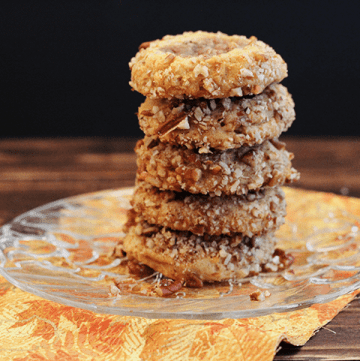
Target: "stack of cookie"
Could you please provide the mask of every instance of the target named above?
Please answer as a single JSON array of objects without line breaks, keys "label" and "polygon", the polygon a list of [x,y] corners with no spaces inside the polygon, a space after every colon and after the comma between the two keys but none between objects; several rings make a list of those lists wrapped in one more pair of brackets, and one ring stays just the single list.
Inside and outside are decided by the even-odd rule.
[{"label": "stack of cookie", "polygon": [[129,64],[132,72],[131,86],[147,97],[138,112],[140,126],[146,135],[136,146],[138,170],[135,191],[123,246],[129,258],[145,264],[172,279],[183,280],[189,285],[201,286],[204,281],[212,282],[244,277],[264,271],[275,271],[285,266],[276,247],[274,233],[284,222],[286,206],[281,185],[298,179],[299,175],[291,166],[292,154],[285,150],[285,145],[277,139],[282,132],[287,130],[295,118],[294,103],[286,88],[278,83],[287,76],[287,64],[271,47],[253,37],[236,36],[198,31],[194,33],[190,32],[142,44],[139,51]]}]

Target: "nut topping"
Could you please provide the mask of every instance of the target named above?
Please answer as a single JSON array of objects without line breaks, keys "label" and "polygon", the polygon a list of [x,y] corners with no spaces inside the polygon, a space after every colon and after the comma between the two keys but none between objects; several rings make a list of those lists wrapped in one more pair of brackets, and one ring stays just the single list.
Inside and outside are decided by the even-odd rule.
[{"label": "nut topping", "polygon": [[154,290],[158,296],[162,297],[170,296],[172,295],[183,287],[184,282],[185,281],[181,280],[174,281],[170,279],[161,280],[159,285],[156,286]]}]

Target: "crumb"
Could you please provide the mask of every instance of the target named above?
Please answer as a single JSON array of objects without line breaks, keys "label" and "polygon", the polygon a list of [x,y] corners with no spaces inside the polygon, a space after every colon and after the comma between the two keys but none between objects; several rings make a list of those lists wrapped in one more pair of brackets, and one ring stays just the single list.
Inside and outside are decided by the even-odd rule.
[{"label": "crumb", "polygon": [[108,295],[112,296],[116,296],[120,293],[120,289],[114,284],[111,284],[110,287],[110,294]]},{"label": "crumb", "polygon": [[271,294],[267,289],[266,291],[265,289],[264,294],[266,298],[271,296]]},{"label": "crumb", "polygon": [[251,293],[250,296],[250,300],[253,301],[257,301],[261,302],[265,300],[266,296],[265,297],[265,293],[258,289],[257,290]]}]

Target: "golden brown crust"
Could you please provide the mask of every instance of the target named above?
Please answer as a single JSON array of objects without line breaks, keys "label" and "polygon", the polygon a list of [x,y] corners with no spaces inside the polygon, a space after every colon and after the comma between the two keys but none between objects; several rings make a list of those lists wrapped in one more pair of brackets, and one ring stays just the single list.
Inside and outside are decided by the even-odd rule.
[{"label": "golden brown crust", "polygon": [[287,66],[281,57],[269,46],[253,37],[249,39],[244,36],[235,35],[231,36],[221,33],[199,32],[186,32],[180,35],[166,36],[162,39],[149,42],[143,47],[139,51],[129,64],[131,71],[131,80],[130,84],[133,88],[147,97],[156,98],[198,98],[202,97],[210,99],[261,93],[268,85],[274,82],[279,82],[287,76]]},{"label": "golden brown crust", "polygon": [[146,99],[139,109],[138,115],[140,127],[147,136],[158,136],[162,142],[177,145],[184,145],[189,148],[200,148],[202,152],[209,152],[210,148],[222,150],[241,147],[245,145],[250,146],[263,143],[265,140],[279,137],[281,133],[287,130],[291,125],[295,118],[294,103],[286,88],[279,84],[273,84],[266,88],[264,92],[253,97],[237,98],[228,98],[212,100],[200,99],[188,100]]},{"label": "golden brown crust", "polygon": [[238,232],[250,237],[257,234],[276,231],[284,222],[286,211],[285,195],[280,187],[267,188],[239,196],[210,197],[205,195],[194,195],[184,192],[162,191],[144,182],[138,182],[134,194],[132,204],[136,213],[140,214],[147,222],[180,231],[188,231],[198,235],[208,234],[213,235],[230,235]]},{"label": "golden brown crust", "polygon": [[123,246],[130,260],[134,259],[177,281],[176,285],[189,284],[201,286],[203,281],[222,281],[257,274],[263,270],[277,271],[286,265],[275,251],[274,231],[284,222],[285,210],[284,194],[278,186],[298,179],[300,174],[290,165],[293,156],[277,138],[290,127],[295,118],[294,103],[286,88],[278,83],[287,76],[287,65],[271,47],[253,37],[210,33],[200,31],[171,36],[142,44],[130,63],[132,87],[148,98],[140,107],[138,115],[140,126],[147,136],[136,145],[138,171],[136,188],[128,220]]},{"label": "golden brown crust", "polygon": [[162,143],[156,138],[145,138],[137,143],[135,150],[137,154],[138,178],[162,190],[185,191],[192,193],[200,193],[215,196],[238,194],[245,194],[250,190],[255,190],[265,186],[273,186],[291,182],[299,178],[298,172],[291,167],[292,153],[287,152],[283,143],[276,140],[266,141],[261,145],[253,147],[246,147],[214,152],[210,154],[199,154],[194,150]]},{"label": "golden brown crust", "polygon": [[263,236],[255,236],[251,238],[237,234],[230,236],[223,235],[217,236],[196,236],[188,232],[173,231],[167,228],[151,225],[144,221],[140,215],[135,218],[135,225],[130,227],[129,231],[124,240],[123,245],[129,259],[134,259],[145,264],[169,278],[177,280],[192,280],[197,278],[203,281],[212,282],[244,277],[257,274],[263,269],[274,270],[281,266],[280,258],[274,254],[275,248],[275,237],[270,233]]}]

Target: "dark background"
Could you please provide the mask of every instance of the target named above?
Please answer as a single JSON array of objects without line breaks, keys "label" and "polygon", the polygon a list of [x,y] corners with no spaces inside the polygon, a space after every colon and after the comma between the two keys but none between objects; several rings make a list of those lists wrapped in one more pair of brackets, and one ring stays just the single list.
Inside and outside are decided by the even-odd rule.
[{"label": "dark background", "polygon": [[3,0],[0,6],[0,113],[2,127],[0,137],[77,136],[113,136],[142,137],[135,114],[144,96],[131,91],[128,82],[130,78],[128,63],[135,54],[140,43],[162,37],[166,34],[177,34],[189,30],[221,31],[229,34],[254,35],[272,46],[288,63],[289,77],[283,82],[293,95],[296,105],[297,119],[287,134],[306,136],[360,136],[359,110],[360,56],[359,44],[360,26],[358,1],[275,1],[187,1],[115,0],[111,1],[79,0],[39,0],[35,1]]}]

